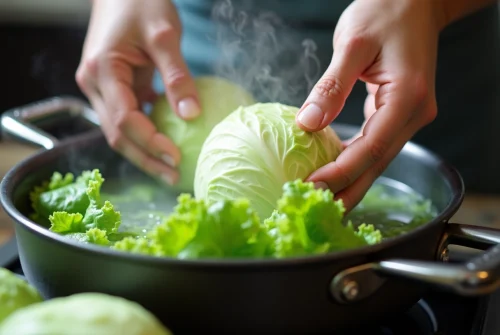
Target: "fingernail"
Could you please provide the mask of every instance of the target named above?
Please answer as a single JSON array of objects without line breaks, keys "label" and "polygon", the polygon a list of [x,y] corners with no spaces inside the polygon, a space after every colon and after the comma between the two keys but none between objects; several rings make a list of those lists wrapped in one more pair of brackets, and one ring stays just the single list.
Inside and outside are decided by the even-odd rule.
[{"label": "fingernail", "polygon": [[191,119],[197,117],[200,113],[200,109],[198,105],[194,99],[192,98],[186,98],[182,100],[181,100],[178,105],[178,111],[180,115],[183,119]]},{"label": "fingernail", "polygon": [[323,120],[324,114],[320,108],[316,104],[312,103],[307,105],[305,109],[300,113],[298,117],[298,121],[303,125],[309,129],[315,129],[319,127]]},{"label": "fingernail", "polygon": [[161,157],[164,162],[168,165],[172,167],[175,167],[176,164],[174,159],[169,155],[167,154],[163,154],[165,155],[161,155],[163,156]]},{"label": "fingernail", "polygon": [[171,186],[174,184],[173,179],[170,175],[166,174],[162,174],[161,176],[160,174],[161,179],[166,183]]},{"label": "fingernail", "polygon": [[315,188],[317,189],[321,189],[325,190],[329,189],[329,186],[324,182],[321,181],[319,182],[314,183]]}]

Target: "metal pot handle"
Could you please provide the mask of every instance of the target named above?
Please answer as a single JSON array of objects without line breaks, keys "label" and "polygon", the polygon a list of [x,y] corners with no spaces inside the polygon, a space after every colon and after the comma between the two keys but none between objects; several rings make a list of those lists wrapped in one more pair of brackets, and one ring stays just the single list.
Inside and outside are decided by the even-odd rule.
[{"label": "metal pot handle", "polygon": [[0,129],[3,137],[9,138],[43,147],[46,149],[52,149],[59,141],[58,139],[36,126],[37,123],[58,122],[64,116],[69,116],[73,118],[80,117],[92,126],[99,127],[100,124],[97,115],[89,105],[85,101],[72,97],[53,97],[9,110],[2,114],[0,118]]},{"label": "metal pot handle", "polygon": [[337,274],[330,283],[330,292],[336,301],[343,303],[352,303],[368,297],[378,289],[385,281],[387,277],[397,277],[412,280],[431,285],[466,296],[472,296],[492,293],[500,287],[500,230],[476,226],[449,223],[441,243],[437,257],[448,263],[448,246],[453,244],[487,251],[463,264],[446,264],[424,261],[392,259],[379,262],[366,264],[345,270]]}]

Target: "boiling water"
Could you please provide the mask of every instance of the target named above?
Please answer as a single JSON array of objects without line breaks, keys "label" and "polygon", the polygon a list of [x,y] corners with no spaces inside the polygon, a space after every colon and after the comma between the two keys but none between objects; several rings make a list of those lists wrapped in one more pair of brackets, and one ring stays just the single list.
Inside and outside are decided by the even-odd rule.
[{"label": "boiling water", "polygon": [[[372,224],[382,231],[384,237],[393,237],[406,232],[430,220],[437,213],[430,201],[424,198],[418,193],[403,183],[387,178],[379,178],[367,193],[358,206],[345,216],[345,222],[350,221],[356,226],[362,223]],[[127,181],[126,185],[122,180],[115,180],[109,179],[104,183],[102,198],[111,201],[122,214],[122,223],[120,227],[120,231],[134,234],[143,235],[162,222],[173,209],[177,202],[178,193],[169,192],[163,187],[148,180]]]}]

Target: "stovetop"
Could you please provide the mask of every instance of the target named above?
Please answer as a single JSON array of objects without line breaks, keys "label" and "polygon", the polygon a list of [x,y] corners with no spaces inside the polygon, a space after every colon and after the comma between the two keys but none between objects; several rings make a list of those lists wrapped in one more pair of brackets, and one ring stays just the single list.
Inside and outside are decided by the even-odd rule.
[{"label": "stovetop", "polygon": [[[352,332],[348,334],[385,335],[500,335],[500,294],[500,290],[488,296],[476,297],[464,297],[431,289],[418,303],[408,310],[383,321],[377,326]],[[0,265],[6,268],[23,277],[23,272],[17,254],[16,242],[15,239],[0,247]]]}]

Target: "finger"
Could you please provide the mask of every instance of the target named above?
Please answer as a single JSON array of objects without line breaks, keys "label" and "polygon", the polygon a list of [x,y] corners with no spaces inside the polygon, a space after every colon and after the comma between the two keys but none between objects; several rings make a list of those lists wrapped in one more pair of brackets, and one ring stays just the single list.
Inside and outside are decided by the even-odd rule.
[{"label": "finger", "polygon": [[[106,108],[106,112],[114,122],[108,126],[114,128],[113,134],[116,136],[123,136],[140,148],[149,155],[162,160],[170,166],[174,167],[179,164],[181,157],[179,149],[163,134],[157,131],[154,125],[148,117],[140,110],[138,101],[134,91],[132,89],[133,78],[132,73],[129,67],[123,67],[117,66],[107,68],[106,75],[101,76],[100,83],[103,99]],[[122,153],[125,149],[122,145],[116,149]],[[113,142],[117,140],[112,138]]]},{"label": "finger", "polygon": [[329,125],[337,116],[340,112],[344,105],[346,100],[358,78],[375,59],[378,52],[372,45],[372,43],[362,38],[339,38],[330,65],[313,89],[298,113],[297,112],[296,120],[299,127],[307,131],[318,131]]},{"label": "finger", "polygon": [[366,171],[351,185],[347,188],[335,194],[335,199],[342,199],[347,212],[351,211],[363,198],[378,177],[381,176],[391,162],[395,158],[405,145],[415,134],[422,125],[416,120],[411,121],[401,133],[387,152],[383,159],[382,159]]},{"label": "finger", "polygon": [[362,135],[350,144],[339,156],[335,161],[328,164],[319,169],[308,178],[313,181],[321,181],[327,183],[333,192],[338,192],[353,183],[362,173],[382,159],[408,122],[413,112],[417,110],[420,106],[421,102],[415,95],[409,94],[408,88],[404,83],[390,83],[381,85],[375,97],[375,105],[376,111],[366,123],[362,131]]},{"label": "finger", "polygon": [[195,83],[183,58],[180,49],[180,42],[176,34],[171,27],[166,27],[162,29],[156,28],[150,35],[147,51],[158,68],[164,82],[166,93],[166,97],[176,114],[183,119],[190,120],[195,118],[200,115],[201,109],[196,88]]},{"label": "finger", "polygon": [[108,112],[102,98],[97,95],[92,95],[90,99],[93,106],[99,116],[103,132],[106,138],[118,152],[143,171],[153,177],[159,177],[167,184],[172,185],[178,181],[179,176],[178,172],[161,161],[147,154],[137,145],[119,132],[119,130],[117,135],[117,129],[113,125],[112,117]]},{"label": "finger", "polygon": [[173,185],[178,182],[179,176],[179,172],[165,164],[164,162],[159,160],[152,156],[145,153],[143,149],[125,137],[123,140],[121,147],[122,148],[121,153],[131,161],[135,165],[148,174],[153,177],[160,177],[163,181],[169,185]]}]

